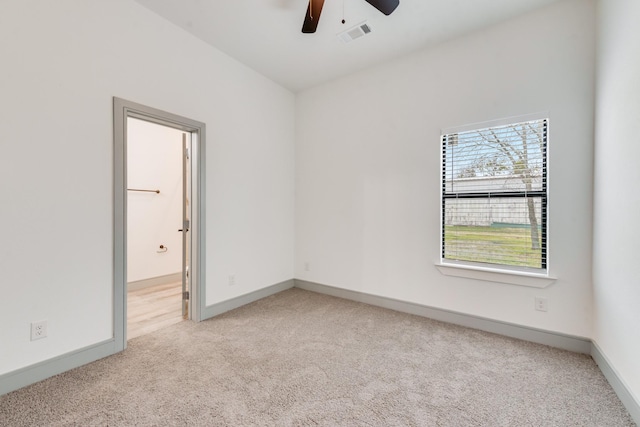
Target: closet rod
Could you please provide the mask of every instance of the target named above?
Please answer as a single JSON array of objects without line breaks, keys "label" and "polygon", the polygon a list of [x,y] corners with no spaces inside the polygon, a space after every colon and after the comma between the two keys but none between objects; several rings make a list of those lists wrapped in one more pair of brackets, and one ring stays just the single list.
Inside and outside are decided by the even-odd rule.
[{"label": "closet rod", "polygon": [[160,190],[153,190],[135,189],[127,189],[128,191],[145,192],[151,192],[159,194],[160,192]]}]

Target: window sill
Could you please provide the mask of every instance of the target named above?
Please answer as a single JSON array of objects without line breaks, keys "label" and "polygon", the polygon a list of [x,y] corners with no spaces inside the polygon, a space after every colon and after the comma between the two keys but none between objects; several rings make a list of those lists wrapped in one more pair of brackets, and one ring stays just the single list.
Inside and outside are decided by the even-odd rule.
[{"label": "window sill", "polygon": [[554,283],[557,279],[546,275],[533,273],[509,271],[486,268],[471,266],[439,263],[435,265],[442,275],[460,277],[493,282],[504,283],[522,286],[540,288],[545,288]]}]

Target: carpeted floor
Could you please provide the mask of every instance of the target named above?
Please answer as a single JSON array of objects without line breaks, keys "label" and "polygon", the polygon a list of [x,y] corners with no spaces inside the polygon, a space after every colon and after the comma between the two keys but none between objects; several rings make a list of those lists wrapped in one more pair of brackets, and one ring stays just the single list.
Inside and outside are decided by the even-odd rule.
[{"label": "carpeted floor", "polygon": [[183,322],[130,341],[127,351],[0,397],[0,426],[245,426],[296,426],[301,425],[346,426],[634,426],[632,420],[590,357],[297,289],[289,290],[201,323]]}]

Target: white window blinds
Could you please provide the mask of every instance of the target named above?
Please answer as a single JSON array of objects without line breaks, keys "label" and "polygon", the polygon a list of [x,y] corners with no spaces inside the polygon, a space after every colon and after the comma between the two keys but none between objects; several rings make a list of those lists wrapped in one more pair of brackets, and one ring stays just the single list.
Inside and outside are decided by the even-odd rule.
[{"label": "white window blinds", "polygon": [[442,135],[442,258],[446,260],[521,268],[546,269],[547,263],[547,141],[548,119],[539,119],[480,129]]}]

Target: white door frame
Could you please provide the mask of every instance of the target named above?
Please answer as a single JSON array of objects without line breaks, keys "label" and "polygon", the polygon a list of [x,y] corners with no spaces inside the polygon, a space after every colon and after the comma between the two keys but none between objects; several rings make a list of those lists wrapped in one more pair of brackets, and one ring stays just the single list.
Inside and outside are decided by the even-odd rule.
[{"label": "white door frame", "polygon": [[205,124],[200,122],[119,98],[113,97],[114,117],[114,251],[113,330],[116,352],[126,349],[127,307],[127,214],[127,118],[134,118],[192,133],[191,172],[192,193],[191,208],[191,252],[189,272],[191,287],[190,303],[191,319],[195,321],[202,321],[206,305],[205,266]]}]

